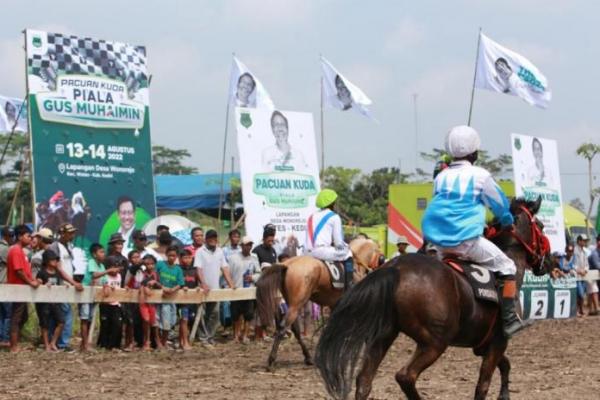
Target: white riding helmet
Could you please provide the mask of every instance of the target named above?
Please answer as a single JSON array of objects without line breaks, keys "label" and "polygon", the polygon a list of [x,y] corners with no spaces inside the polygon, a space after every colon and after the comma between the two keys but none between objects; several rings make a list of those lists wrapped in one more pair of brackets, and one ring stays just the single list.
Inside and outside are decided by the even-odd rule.
[{"label": "white riding helmet", "polygon": [[479,150],[481,144],[479,135],[476,130],[475,130],[469,126],[462,125],[451,128],[446,137],[445,144],[446,151],[454,158],[461,158],[473,153],[474,152]]}]

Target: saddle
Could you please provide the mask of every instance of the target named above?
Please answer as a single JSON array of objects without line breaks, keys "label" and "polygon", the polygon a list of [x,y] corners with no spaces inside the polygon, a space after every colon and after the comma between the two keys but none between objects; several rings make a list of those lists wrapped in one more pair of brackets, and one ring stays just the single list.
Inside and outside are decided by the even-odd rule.
[{"label": "saddle", "polygon": [[475,297],[479,300],[492,302],[499,305],[499,298],[496,286],[496,280],[494,274],[486,268],[470,262],[453,258],[444,258],[443,263],[449,268],[463,276],[472,287]]},{"label": "saddle", "polygon": [[345,285],[345,269],[343,263],[338,261],[332,262],[325,261],[321,260],[327,267],[329,271],[333,288],[338,289],[344,289]]}]

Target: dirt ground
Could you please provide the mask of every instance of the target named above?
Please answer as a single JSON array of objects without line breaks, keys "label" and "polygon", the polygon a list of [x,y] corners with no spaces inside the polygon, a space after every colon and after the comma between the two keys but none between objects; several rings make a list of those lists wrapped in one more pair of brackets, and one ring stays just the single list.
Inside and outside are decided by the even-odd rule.
[{"label": "dirt ground", "polygon": [[[328,398],[315,369],[303,365],[302,356],[295,341],[286,340],[280,351],[278,369],[273,373],[267,373],[263,367],[271,345],[264,343],[239,344],[219,343],[213,350],[197,346],[190,352],[141,353],[105,352],[90,355],[61,353],[49,354],[34,350],[14,355],[4,352],[0,353],[0,399],[104,399],[143,398],[181,399],[188,398],[217,400],[222,399],[324,399]],[[512,363],[511,390],[513,399],[599,399],[600,383],[600,368],[597,363],[600,326],[600,317],[588,317],[563,321],[541,321],[512,341],[508,353]],[[472,399],[480,361],[467,349],[450,349],[442,358],[421,376],[417,386],[425,399]],[[380,368],[372,394],[373,399],[394,399],[403,398],[399,387],[394,380],[394,374],[409,358],[414,345],[405,337],[399,337]],[[498,393],[499,377],[496,371],[489,398],[495,399]]]}]

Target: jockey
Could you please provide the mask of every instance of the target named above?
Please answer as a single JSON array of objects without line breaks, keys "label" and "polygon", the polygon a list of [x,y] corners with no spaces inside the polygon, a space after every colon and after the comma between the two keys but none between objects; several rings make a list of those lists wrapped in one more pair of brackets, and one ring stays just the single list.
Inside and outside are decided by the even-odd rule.
[{"label": "jockey", "polygon": [[308,254],[318,259],[331,262],[338,261],[343,262],[345,273],[345,288],[349,288],[353,279],[353,263],[352,254],[348,244],[344,242],[343,236],[342,223],[340,216],[333,211],[338,197],[337,193],[330,189],[324,189],[316,196],[316,205],[320,210],[311,215],[307,221],[307,237],[305,246]]},{"label": "jockey", "polygon": [[501,303],[504,335],[508,338],[528,326],[530,322],[521,320],[516,313],[516,265],[496,245],[482,236],[485,226],[485,206],[490,208],[503,227],[512,225],[514,220],[510,210],[509,203],[505,195],[487,170],[472,165],[477,159],[480,146],[479,134],[470,126],[458,126],[451,129],[446,137],[445,148],[453,159],[449,167],[440,172],[434,182],[434,196],[426,210],[422,222],[422,228],[425,239],[437,247],[442,258],[446,255],[454,255],[466,260],[473,261],[495,273],[502,296]]}]

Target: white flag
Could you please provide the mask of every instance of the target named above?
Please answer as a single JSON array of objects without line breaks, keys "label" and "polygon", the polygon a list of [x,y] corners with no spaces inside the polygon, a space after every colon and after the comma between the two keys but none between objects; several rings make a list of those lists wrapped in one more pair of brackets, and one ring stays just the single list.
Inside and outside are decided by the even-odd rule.
[{"label": "white flag", "polygon": [[481,33],[478,54],[475,87],[514,95],[519,97],[529,104],[542,108],[546,108],[551,99],[551,94],[546,77],[526,58],[500,45]]},{"label": "white flag", "polygon": [[15,132],[28,132],[28,127],[27,104],[22,99],[0,96],[0,132],[11,132],[15,125]]},{"label": "white flag", "polygon": [[323,57],[321,57],[324,102],[334,108],[344,111],[352,109],[374,120],[368,107],[372,102],[363,91],[347,79],[340,73]]},{"label": "white flag", "polygon": [[239,60],[234,55],[233,60],[230,81],[230,103],[237,107],[260,108],[275,109],[274,104],[270,96],[256,76],[250,72],[246,65]]}]

